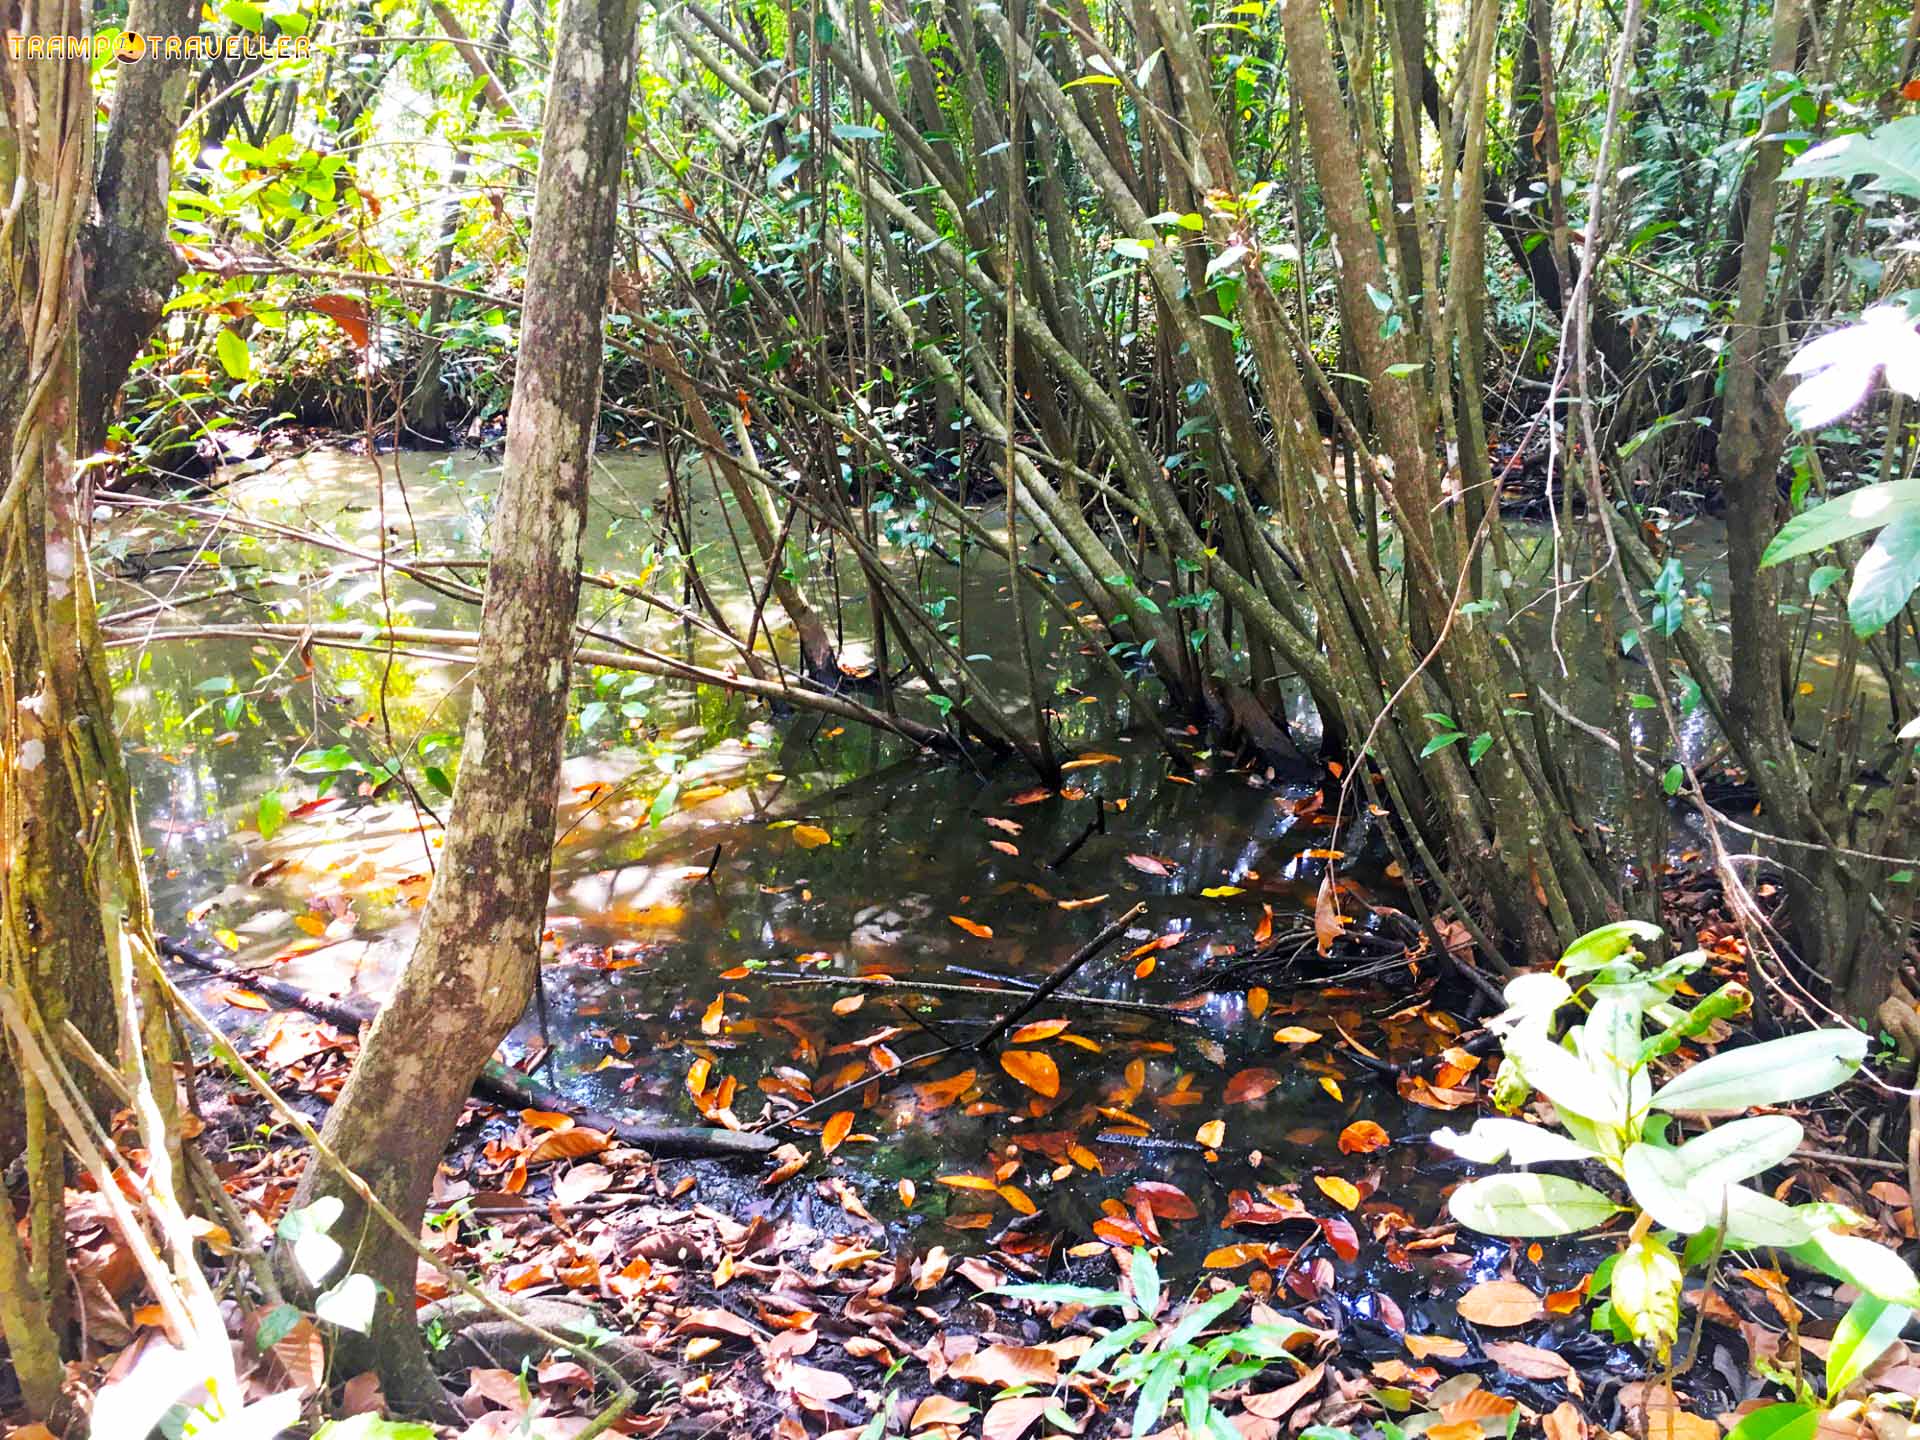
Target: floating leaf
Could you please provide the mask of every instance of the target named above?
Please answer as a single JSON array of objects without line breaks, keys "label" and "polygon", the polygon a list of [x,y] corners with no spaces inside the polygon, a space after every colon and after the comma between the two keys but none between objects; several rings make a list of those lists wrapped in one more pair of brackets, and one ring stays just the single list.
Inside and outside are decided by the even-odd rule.
[{"label": "floating leaf", "polygon": [[1022,1084],[1049,1098],[1057,1096],[1060,1088],[1060,1079],[1057,1066],[1053,1058],[1043,1052],[1023,1050],[1007,1050],[1000,1055],[1000,1062],[1003,1069]]},{"label": "floating leaf", "polygon": [[1314,1183],[1325,1195],[1343,1208],[1349,1210],[1356,1208],[1362,1198],[1356,1186],[1343,1178],[1335,1176],[1314,1175]]},{"label": "floating leaf", "polygon": [[1390,1143],[1390,1138],[1385,1130],[1375,1122],[1368,1120],[1357,1120],[1344,1128],[1338,1139],[1338,1146],[1343,1153],[1356,1154],[1367,1154],[1382,1148]]},{"label": "floating leaf", "polygon": [[807,824],[793,826],[792,837],[801,847],[809,850],[830,844],[832,838],[829,832],[818,826]]},{"label": "floating leaf", "polygon": [[949,918],[952,923],[974,937],[982,939],[992,939],[994,935],[992,928],[969,919],[958,915],[950,915]]},{"label": "floating leaf", "polygon": [[1509,1328],[1529,1323],[1543,1315],[1542,1298],[1520,1282],[1496,1280],[1479,1283],[1461,1296],[1456,1306],[1457,1314],[1471,1323],[1492,1328]]},{"label": "floating leaf", "polygon": [[1224,1102],[1230,1104],[1248,1103],[1264,1097],[1281,1083],[1281,1076],[1271,1069],[1256,1067],[1240,1071],[1229,1080],[1224,1093]]}]

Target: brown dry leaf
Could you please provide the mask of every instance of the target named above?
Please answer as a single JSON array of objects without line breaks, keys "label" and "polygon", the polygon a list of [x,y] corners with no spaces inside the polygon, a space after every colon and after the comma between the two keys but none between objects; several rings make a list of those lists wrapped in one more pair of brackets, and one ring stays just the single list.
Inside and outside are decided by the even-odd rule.
[{"label": "brown dry leaf", "polygon": [[343,293],[329,293],[312,298],[308,303],[311,309],[328,317],[347,335],[355,347],[365,350],[369,343],[369,318],[366,302],[359,297]]},{"label": "brown dry leaf", "polygon": [[594,1162],[572,1166],[566,1173],[555,1178],[553,1185],[554,1198],[563,1205],[579,1203],[609,1188],[613,1179],[612,1173],[604,1166]]},{"label": "brown dry leaf", "polygon": [[1048,1098],[1059,1095],[1060,1079],[1056,1062],[1048,1055],[1040,1051],[1009,1050],[1001,1053],[1000,1062],[1003,1069],[1022,1084]]},{"label": "brown dry leaf", "polygon": [[958,1189],[985,1191],[995,1191],[998,1185],[991,1178],[965,1174],[951,1174],[937,1177],[937,1183]]},{"label": "brown dry leaf", "polygon": [[1201,1125],[1195,1135],[1196,1142],[1210,1149],[1216,1149],[1222,1144],[1226,1132],[1225,1121],[1215,1118]]},{"label": "brown dry leaf", "polygon": [[1375,1122],[1368,1120],[1359,1120],[1353,1122],[1343,1129],[1338,1140],[1338,1147],[1345,1154],[1367,1154],[1382,1148],[1390,1143],[1390,1138],[1385,1130]]},{"label": "brown dry leaf", "polygon": [[1018,857],[1020,852],[1017,846],[1010,842],[1002,840],[989,840],[989,844],[991,848],[1012,857]]},{"label": "brown dry leaf", "polygon": [[910,1422],[910,1429],[916,1433],[933,1426],[961,1426],[975,1413],[973,1406],[937,1393],[928,1395],[916,1408]]},{"label": "brown dry leaf", "polygon": [[1013,1184],[1000,1184],[997,1188],[997,1192],[1014,1210],[1023,1215],[1038,1214],[1038,1205],[1022,1190]]},{"label": "brown dry leaf", "polygon": [[1256,1067],[1240,1071],[1229,1080],[1223,1096],[1224,1103],[1231,1104],[1248,1103],[1262,1098],[1281,1083],[1281,1076],[1273,1070],[1261,1067]]},{"label": "brown dry leaf", "polygon": [[[1250,1014],[1257,1020],[1263,1017],[1270,1003],[1270,996],[1266,987],[1254,986],[1247,992],[1246,1003]],[[1269,907],[1269,917],[1271,912]]]},{"label": "brown dry leaf", "polygon": [[855,1387],[851,1379],[836,1372],[809,1366],[795,1364],[787,1367],[784,1378],[787,1386],[801,1401],[817,1408],[852,1394]]},{"label": "brown dry leaf", "polygon": [[1319,954],[1329,956],[1333,943],[1341,937],[1345,921],[1338,907],[1337,889],[1331,869],[1323,878],[1316,897],[1314,916],[1314,926]]},{"label": "brown dry leaf", "polygon": [[302,1316],[272,1348],[271,1352],[292,1385],[304,1395],[316,1394],[322,1387],[325,1379],[325,1352],[322,1337],[316,1325]]},{"label": "brown dry leaf", "polygon": [[1157,1220],[1187,1220],[1198,1218],[1198,1209],[1189,1196],[1177,1186],[1165,1182],[1143,1181],[1130,1185],[1125,1194],[1126,1203],[1132,1206],[1145,1205]]},{"label": "brown dry leaf", "polygon": [[1265,1261],[1268,1247],[1258,1243],[1240,1243],[1217,1248],[1209,1252],[1203,1260],[1203,1267],[1210,1269],[1233,1269],[1250,1264]]},{"label": "brown dry leaf", "polygon": [[1483,1348],[1486,1355],[1508,1373],[1528,1380],[1565,1380],[1572,1372],[1572,1367],[1563,1356],[1555,1352],[1517,1341],[1488,1342]]},{"label": "brown dry leaf", "polygon": [[700,1027],[704,1035],[715,1036],[721,1032],[725,1016],[725,995],[720,995],[715,997],[702,1016]]},{"label": "brown dry leaf", "polygon": [[1017,1385],[1053,1385],[1058,1377],[1058,1357],[1053,1350],[1041,1347],[993,1345],[962,1358],[953,1364],[948,1373],[951,1378],[978,1384],[1004,1388]]},{"label": "brown dry leaf", "polygon": [[977,938],[986,939],[992,939],[994,935],[992,928],[969,919],[958,915],[950,915],[949,919],[955,925]]},{"label": "brown dry leaf", "polygon": [[1301,1401],[1316,1390],[1322,1381],[1325,1369],[1323,1364],[1316,1366],[1291,1384],[1274,1391],[1246,1396],[1243,1403],[1247,1412],[1260,1418],[1270,1420],[1283,1420]]},{"label": "brown dry leaf", "polygon": [[1055,1401],[1048,1395],[1031,1395],[1000,1400],[989,1408],[982,1424],[983,1440],[1019,1440]]},{"label": "brown dry leaf", "polygon": [[836,1112],[826,1123],[821,1134],[821,1146],[823,1153],[832,1154],[851,1132],[855,1117],[852,1111]]},{"label": "brown dry leaf", "polygon": [[255,992],[229,986],[216,988],[212,992],[213,996],[231,1007],[260,1011],[268,1011],[271,1007],[270,1002]]},{"label": "brown dry leaf", "polygon": [[1488,1281],[1475,1286],[1460,1297],[1456,1308],[1460,1317],[1472,1323],[1495,1328],[1505,1328],[1523,1325],[1541,1317],[1544,1308],[1540,1297],[1524,1285],[1513,1281]]},{"label": "brown dry leaf", "polygon": [[1465,1421],[1444,1422],[1430,1427],[1425,1433],[1427,1440],[1484,1440],[1483,1428],[1478,1421],[1464,1420]]},{"label": "brown dry leaf", "polygon": [[711,1307],[691,1310],[674,1327],[674,1334],[705,1334],[725,1338],[756,1339],[759,1333],[750,1322],[723,1309]]},{"label": "brown dry leaf", "polygon": [[592,1128],[575,1126],[567,1129],[550,1131],[526,1154],[526,1162],[530,1165],[560,1159],[575,1159],[604,1152],[610,1145],[610,1137],[604,1132]]},{"label": "brown dry leaf", "polygon": [[1402,1336],[1404,1347],[1418,1360],[1425,1360],[1432,1357],[1449,1358],[1458,1358],[1467,1354],[1467,1347],[1464,1341],[1452,1337],[1409,1333]]},{"label": "brown dry leaf", "polygon": [[1130,866],[1146,874],[1162,877],[1172,874],[1167,864],[1155,857],[1143,854],[1127,854],[1124,859]]},{"label": "brown dry leaf", "polygon": [[1586,1440],[1589,1432],[1588,1424],[1579,1407],[1571,1401],[1564,1401],[1541,1419],[1545,1440]]},{"label": "brown dry leaf", "polygon": [[1276,1042],[1286,1044],[1308,1044],[1322,1039],[1322,1033],[1303,1026],[1288,1026],[1276,1031],[1274,1037]]}]

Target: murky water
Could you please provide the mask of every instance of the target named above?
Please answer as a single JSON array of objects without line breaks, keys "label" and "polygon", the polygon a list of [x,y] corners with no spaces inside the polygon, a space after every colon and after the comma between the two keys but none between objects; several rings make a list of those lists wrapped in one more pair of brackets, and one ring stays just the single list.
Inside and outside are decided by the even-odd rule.
[{"label": "murky water", "polygon": [[[1354,1048],[1398,1058],[1444,1050],[1459,1025],[1426,1005],[1427,966],[1390,957],[1363,975],[1330,974],[1310,943],[1312,899],[1330,853],[1364,850],[1364,834],[1334,834],[1316,793],[1221,767],[1174,775],[1154,744],[1138,742],[1079,630],[1036,607],[1034,638],[1060,735],[1083,759],[1062,794],[1041,793],[1021,767],[930,761],[875,730],[628,674],[580,675],[544,960],[545,1028],[531,1015],[506,1045],[511,1059],[552,1049],[541,1078],[592,1106],[651,1120],[754,1123],[846,1089],[780,1134],[811,1152],[830,1116],[852,1113],[824,1171],[844,1186],[741,1202],[859,1208],[927,1243],[973,1249],[1035,1210],[1072,1236],[1158,1231],[1181,1271],[1206,1264],[1304,1285],[1345,1247],[1314,1215],[1399,1239],[1364,1245],[1350,1293],[1376,1285],[1412,1305],[1428,1272],[1486,1271],[1507,1252],[1443,1230],[1409,1251],[1406,1235],[1439,1219],[1441,1189],[1459,1174],[1422,1137],[1446,1112],[1408,1102],[1351,1057]],[[126,653],[122,698],[162,927],[204,949],[320,993],[378,998],[407,952],[432,875],[447,800],[436,781],[456,759],[467,672],[460,655],[304,646],[293,636],[162,640]],[[377,481],[364,460],[320,454],[232,482],[198,521],[121,514],[105,547],[114,609],[167,601],[163,629],[256,623],[472,628],[476,608],[401,576],[382,582],[363,561],[383,533],[429,575],[478,554],[496,472],[479,456],[385,458]],[[633,592],[680,602],[687,546],[736,634],[749,630],[756,597],[734,563],[728,509],[710,498],[678,530],[664,511],[658,460],[614,455],[601,464],[585,567],[626,587],[589,589],[583,612],[596,627],[712,665],[729,662],[729,647]],[[961,647],[1010,698],[1022,691],[1001,566],[919,551],[897,572],[921,597],[949,605]],[[1067,989],[1134,1009],[1055,999],[1035,1009],[1016,1061],[969,1048],[993,1019],[1136,901],[1146,909]],[[867,664],[863,602],[816,572],[850,665]],[[1390,1143],[1374,1151],[1340,1137],[1358,1120],[1379,1125]],[[1699,573],[1712,577],[1715,536],[1699,532]],[[792,653],[791,637],[775,623],[758,643]],[[332,552],[273,527],[327,533]],[[914,985],[976,986],[996,993],[918,991]],[[890,988],[840,983],[881,974]],[[382,783],[398,767],[412,789]]]}]

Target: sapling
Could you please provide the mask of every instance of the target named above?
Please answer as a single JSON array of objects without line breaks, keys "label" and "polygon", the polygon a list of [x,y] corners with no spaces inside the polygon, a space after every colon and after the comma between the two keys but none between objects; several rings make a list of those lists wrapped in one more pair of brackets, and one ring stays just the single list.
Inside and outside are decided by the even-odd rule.
[{"label": "sapling", "polygon": [[[1455,1219],[1487,1234],[1525,1239],[1582,1233],[1630,1214],[1627,1244],[1595,1274],[1609,1293],[1594,1322],[1666,1358],[1677,1335],[1681,1286],[1685,1272],[1724,1249],[1772,1248],[1861,1291],[1851,1323],[1883,1328],[1920,1301],[1915,1275],[1892,1249],[1846,1232],[1864,1221],[1847,1207],[1827,1202],[1791,1206],[1746,1183],[1787,1160],[1803,1142],[1802,1124],[1784,1113],[1726,1118],[1684,1139],[1675,1128],[1679,1118],[1721,1117],[1817,1096],[1849,1080],[1867,1055],[1869,1036],[1853,1028],[1822,1029],[1731,1049],[1685,1066],[1655,1087],[1654,1063],[1748,1009],[1749,993],[1731,982],[1686,1007],[1680,1003],[1686,977],[1702,969],[1706,957],[1697,951],[1652,964],[1642,948],[1663,937],[1655,925],[1626,920],[1590,932],[1569,947],[1554,971],[1520,974],[1504,990],[1507,1009],[1488,1023],[1501,1037],[1504,1057],[1495,1085],[1495,1101],[1509,1116],[1482,1118],[1464,1133],[1442,1128],[1433,1140],[1473,1163],[1574,1163],[1612,1173],[1626,1200],[1567,1175],[1515,1169],[1458,1186],[1449,1202]],[[1557,1128],[1512,1118],[1537,1093],[1553,1103]],[[1560,1029],[1569,1009],[1585,1015]]]}]

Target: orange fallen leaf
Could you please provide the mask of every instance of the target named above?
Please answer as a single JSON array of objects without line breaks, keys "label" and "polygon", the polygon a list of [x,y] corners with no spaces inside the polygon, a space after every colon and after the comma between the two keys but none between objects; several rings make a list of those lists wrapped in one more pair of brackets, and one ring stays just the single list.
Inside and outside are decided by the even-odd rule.
[{"label": "orange fallen leaf", "polygon": [[1240,1071],[1229,1080],[1224,1093],[1224,1102],[1230,1104],[1247,1103],[1264,1097],[1281,1083],[1281,1076],[1275,1071],[1261,1066]]},{"label": "orange fallen leaf", "polygon": [[1219,1118],[1203,1123],[1197,1131],[1195,1138],[1198,1143],[1210,1149],[1218,1148],[1223,1141],[1226,1129],[1225,1122]]},{"label": "orange fallen leaf", "polygon": [[1346,1154],[1367,1154],[1382,1148],[1390,1143],[1390,1138],[1385,1130],[1375,1122],[1368,1120],[1356,1120],[1343,1129],[1338,1140],[1339,1149]]},{"label": "orange fallen leaf", "polygon": [[1057,1066],[1051,1056],[1039,1051],[1009,1050],[1001,1053],[1000,1062],[1003,1069],[1022,1084],[1048,1098],[1058,1096],[1060,1080]]},{"label": "orange fallen leaf", "polygon": [[958,915],[950,915],[949,918],[952,923],[977,938],[986,939],[992,939],[994,934],[992,928],[969,919]]},{"label": "orange fallen leaf", "polygon": [[1064,1019],[1028,1022],[1014,1030],[1009,1038],[1014,1044],[1026,1044],[1037,1043],[1061,1035],[1069,1026],[1071,1022]]},{"label": "orange fallen leaf", "polygon": [[840,1111],[831,1116],[824,1126],[821,1136],[821,1146],[823,1153],[832,1154],[845,1140],[851,1132],[855,1117],[853,1111]]}]

